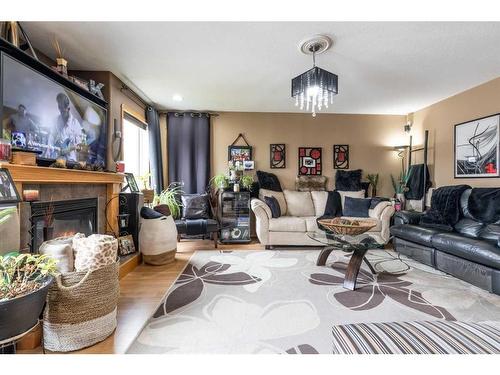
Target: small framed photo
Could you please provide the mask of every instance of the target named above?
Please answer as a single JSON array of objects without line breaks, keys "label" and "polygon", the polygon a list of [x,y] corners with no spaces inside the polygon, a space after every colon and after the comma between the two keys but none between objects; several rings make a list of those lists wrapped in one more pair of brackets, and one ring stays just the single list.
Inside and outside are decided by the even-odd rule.
[{"label": "small framed photo", "polygon": [[13,203],[17,203],[21,201],[21,199],[10,173],[8,169],[4,168],[0,168],[0,204]]},{"label": "small framed photo", "polygon": [[126,255],[136,252],[132,235],[126,235],[124,236],[118,237],[118,243],[119,255]]},{"label": "small framed photo", "polygon": [[140,190],[138,187],[137,183],[133,174],[131,173],[125,173],[128,187],[129,187],[130,191],[136,193],[140,192]]},{"label": "small framed photo", "polygon": [[233,163],[237,161],[242,161],[240,162],[248,161],[252,160],[252,147],[250,146],[228,146],[228,161],[232,161]]},{"label": "small framed photo", "polygon": [[243,161],[244,170],[253,170],[255,167],[255,162],[253,160]]}]

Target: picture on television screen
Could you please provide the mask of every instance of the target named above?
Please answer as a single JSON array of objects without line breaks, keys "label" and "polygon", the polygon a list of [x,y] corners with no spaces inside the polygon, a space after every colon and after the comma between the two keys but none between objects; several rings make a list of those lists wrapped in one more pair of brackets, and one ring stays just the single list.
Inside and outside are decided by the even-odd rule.
[{"label": "picture on television screen", "polygon": [[42,151],[38,158],[47,160],[64,159],[70,164],[79,162],[94,165],[104,166],[106,161],[106,109],[54,81],[2,52],[2,106],[1,121],[3,137],[11,140],[14,146]]}]

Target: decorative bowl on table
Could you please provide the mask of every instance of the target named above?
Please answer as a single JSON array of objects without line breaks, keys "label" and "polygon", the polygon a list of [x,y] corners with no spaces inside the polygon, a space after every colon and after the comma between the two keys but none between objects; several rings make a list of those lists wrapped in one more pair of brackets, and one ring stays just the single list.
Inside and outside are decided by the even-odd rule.
[{"label": "decorative bowl on table", "polygon": [[317,220],[321,230],[322,229],[331,232],[338,235],[348,235],[353,236],[362,234],[368,231],[376,226],[378,224],[372,220],[357,220],[345,219],[337,217],[338,218],[328,219]]}]

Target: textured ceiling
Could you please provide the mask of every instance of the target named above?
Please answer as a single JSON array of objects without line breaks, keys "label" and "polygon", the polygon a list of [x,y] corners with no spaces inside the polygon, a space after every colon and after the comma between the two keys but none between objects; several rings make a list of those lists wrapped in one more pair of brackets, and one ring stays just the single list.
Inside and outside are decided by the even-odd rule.
[{"label": "textured ceiling", "polygon": [[[421,108],[487,81],[500,76],[500,23],[453,23],[447,22],[429,23],[407,22],[397,23],[375,22],[251,22],[197,22],[23,22],[24,26],[35,46],[50,56],[55,57],[51,42],[56,34],[72,69],[109,70],[136,88],[147,98],[162,108],[226,111],[299,112],[290,96],[290,79],[311,67],[311,58],[298,52],[298,41],[315,34],[329,34],[334,40],[334,47],[317,58],[317,65],[339,75],[339,94],[328,111],[338,113],[404,114]],[[181,102],[172,101],[173,94],[180,94],[185,99]]]}]

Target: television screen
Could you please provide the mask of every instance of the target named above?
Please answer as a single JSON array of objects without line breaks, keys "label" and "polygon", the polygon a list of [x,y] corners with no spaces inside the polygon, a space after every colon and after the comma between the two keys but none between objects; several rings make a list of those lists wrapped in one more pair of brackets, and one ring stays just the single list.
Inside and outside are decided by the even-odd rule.
[{"label": "television screen", "polygon": [[65,159],[69,165],[79,162],[104,166],[106,161],[106,109],[65,87],[6,54],[2,52],[1,61],[2,101],[3,105],[1,119],[2,123],[3,137],[9,139],[17,147],[39,150],[39,159],[45,160]]}]

